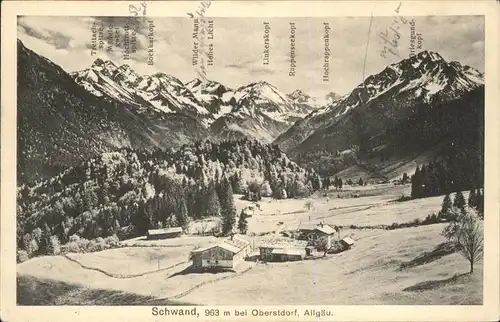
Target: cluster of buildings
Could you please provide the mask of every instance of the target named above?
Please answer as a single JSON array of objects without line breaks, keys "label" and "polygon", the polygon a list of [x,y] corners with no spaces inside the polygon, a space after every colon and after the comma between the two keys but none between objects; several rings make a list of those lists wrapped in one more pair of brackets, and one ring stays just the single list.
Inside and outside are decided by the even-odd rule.
[{"label": "cluster of buildings", "polygon": [[[234,269],[238,264],[247,259],[251,258],[266,262],[271,261],[296,261],[301,260],[313,253],[316,247],[315,243],[319,238],[323,239],[322,249],[327,250],[331,249],[334,243],[341,246],[342,250],[348,249],[354,244],[354,240],[349,237],[341,239],[334,237],[339,232],[335,227],[321,223],[317,224],[311,223],[299,224],[296,229],[282,233],[283,236],[272,236],[267,240],[263,240],[258,247],[258,252],[253,242],[248,236],[238,235],[233,235],[223,240],[222,242],[202,248],[196,249],[191,253],[192,265],[194,269]],[[147,239],[161,239],[178,237],[183,233],[180,227],[172,228],[149,230],[147,234]]]}]

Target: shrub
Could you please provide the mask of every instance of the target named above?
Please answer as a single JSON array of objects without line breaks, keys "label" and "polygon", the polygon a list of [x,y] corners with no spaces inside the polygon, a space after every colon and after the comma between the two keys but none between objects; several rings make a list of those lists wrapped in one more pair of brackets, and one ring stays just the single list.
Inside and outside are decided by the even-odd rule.
[{"label": "shrub", "polygon": [[306,208],[304,209],[311,210],[314,208],[314,205],[312,201],[307,201],[304,206]]},{"label": "shrub", "polygon": [[21,263],[29,259],[29,256],[27,251],[23,250],[18,250],[16,254],[16,257],[17,263]]},{"label": "shrub", "polygon": [[80,238],[78,242],[77,241],[78,248],[79,246],[80,251],[85,252],[87,250],[89,242],[88,240],[84,238]]},{"label": "shrub", "polygon": [[105,243],[109,245],[114,246],[118,245],[119,241],[118,237],[115,235],[111,235],[113,236],[110,236],[105,239]]},{"label": "shrub", "polygon": [[73,234],[73,235],[69,237],[69,241],[72,242],[73,242],[77,243],[80,239],[80,238],[77,234]]},{"label": "shrub", "polygon": [[37,241],[34,239],[32,239],[29,243],[26,248],[26,250],[29,256],[37,255],[35,254],[37,253],[39,248],[38,245]]},{"label": "shrub", "polygon": [[62,248],[62,253],[78,253],[80,252],[80,248],[77,242],[73,241],[68,242],[70,243],[65,244]]},{"label": "shrub", "polygon": [[98,242],[97,239],[89,241],[87,248],[87,251],[90,252],[97,252],[106,249],[106,244],[105,246],[104,241],[101,237],[102,241],[103,242]]}]

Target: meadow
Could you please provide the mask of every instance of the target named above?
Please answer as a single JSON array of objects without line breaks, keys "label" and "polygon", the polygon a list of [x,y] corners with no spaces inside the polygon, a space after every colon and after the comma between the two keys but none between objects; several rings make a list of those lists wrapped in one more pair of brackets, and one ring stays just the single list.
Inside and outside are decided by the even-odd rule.
[{"label": "meadow", "polygon": [[[447,245],[441,233],[446,223],[390,230],[376,227],[408,222],[439,212],[443,196],[399,202],[395,200],[402,195],[409,195],[409,185],[382,184],[362,187],[346,187],[341,191],[331,190],[327,194],[317,193],[307,198],[279,200],[265,198],[257,203],[243,200],[240,195],[234,195],[238,213],[246,208],[252,215],[248,220],[248,236],[252,238],[254,247],[285,230],[292,230],[304,222],[321,222],[342,227],[339,237],[351,236],[356,242],[350,250],[337,254],[332,254],[312,260],[268,264],[249,262],[242,263],[235,272],[203,273],[190,271],[189,253],[194,249],[217,243],[218,239],[213,236],[184,236],[173,239],[149,241],[142,237],[120,242],[120,247],[92,253],[37,257],[17,265],[19,304],[113,304],[150,305],[154,303],[175,303],[247,305],[256,304],[386,304],[390,305],[409,304],[469,305],[482,303],[482,262],[478,263],[473,274],[468,274],[469,264],[461,255]],[[39,290],[51,301],[31,294]]]}]

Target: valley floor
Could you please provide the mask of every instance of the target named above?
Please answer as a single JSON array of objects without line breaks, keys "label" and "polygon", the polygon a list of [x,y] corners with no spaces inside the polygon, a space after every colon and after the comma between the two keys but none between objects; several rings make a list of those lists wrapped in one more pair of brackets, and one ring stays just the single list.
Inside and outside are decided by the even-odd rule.
[{"label": "valley floor", "polygon": [[[189,270],[189,254],[192,249],[216,243],[216,237],[183,237],[169,240],[149,241],[139,238],[122,242],[122,247],[95,253],[38,257],[17,265],[19,304],[54,304],[140,305],[189,303],[202,305],[217,304],[241,305],[262,304],[321,304],[325,305],[348,304],[466,305],[482,303],[482,262],[477,263],[473,274],[469,274],[469,264],[458,252],[440,252],[445,241],[440,233],[446,224],[439,224],[392,230],[388,230],[372,227],[412,221],[415,217],[422,219],[441,208],[442,197],[438,197],[400,202],[392,202],[403,194],[408,195],[409,186],[382,185],[360,190],[331,191],[327,196],[319,194],[306,199],[281,200],[263,199],[254,210],[253,216],[247,220],[255,248],[265,239],[305,221],[322,221],[329,224],[343,226],[340,236],[351,236],[357,241],[349,251],[312,260],[268,264],[244,262],[233,272],[211,273],[194,273]],[[254,204],[235,196],[238,210]],[[350,229],[349,225],[366,226],[362,229]],[[306,209],[305,202],[312,202],[312,209]]]}]

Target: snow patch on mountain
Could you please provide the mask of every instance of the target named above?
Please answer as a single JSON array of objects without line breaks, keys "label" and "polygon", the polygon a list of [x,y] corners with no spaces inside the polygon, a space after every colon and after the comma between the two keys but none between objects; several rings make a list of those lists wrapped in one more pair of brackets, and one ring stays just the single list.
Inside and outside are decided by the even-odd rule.
[{"label": "snow patch on mountain", "polygon": [[170,75],[162,73],[157,73],[150,76],[141,76],[136,73],[126,64],[118,67],[111,61],[104,61],[101,59],[97,59],[90,68],[71,74],[75,81],[96,96],[106,96],[127,104],[135,106],[140,109],[152,108],[163,113],[182,113],[196,118],[202,123],[208,126],[214,119],[210,112],[205,108],[203,102],[199,101],[191,91],[178,79]]}]

